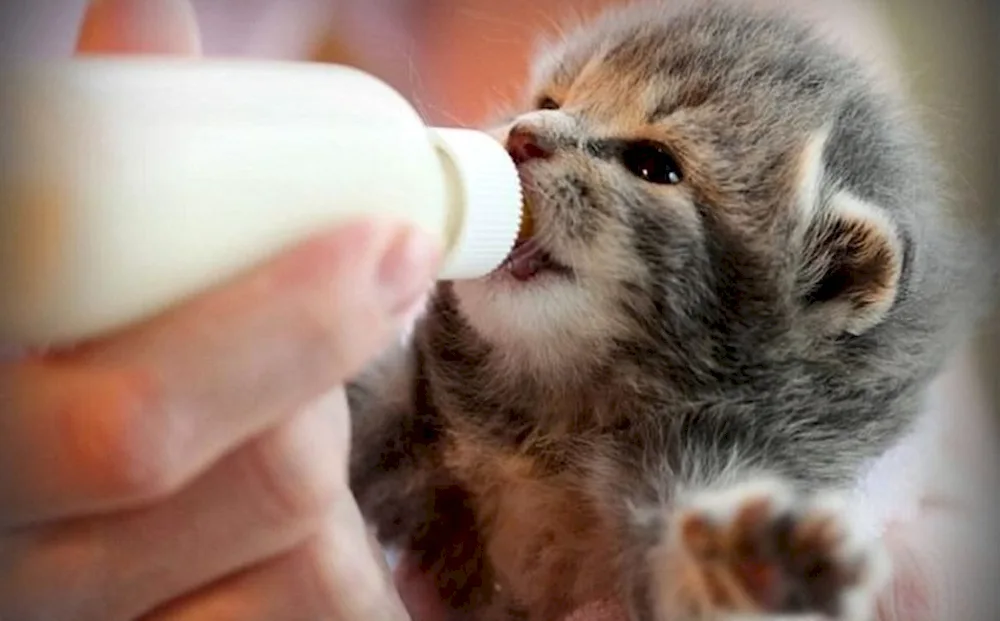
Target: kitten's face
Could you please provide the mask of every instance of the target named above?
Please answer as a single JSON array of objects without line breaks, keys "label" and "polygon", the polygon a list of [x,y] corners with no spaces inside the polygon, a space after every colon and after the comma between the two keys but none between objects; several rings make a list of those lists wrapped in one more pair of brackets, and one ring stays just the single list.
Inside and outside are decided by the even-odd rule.
[{"label": "kitten's face", "polygon": [[[453,285],[461,311],[476,332],[496,346],[514,345],[540,363],[554,364],[567,353],[587,354],[633,339],[654,339],[657,347],[689,348],[714,329],[718,338],[768,338],[762,334],[786,330],[803,316],[802,261],[808,250],[804,233],[819,207],[821,156],[837,116],[837,96],[852,85],[840,60],[793,30],[743,15],[706,12],[665,16],[662,9],[621,13],[579,34],[536,68],[536,79],[525,110],[494,131],[517,159],[536,226],[533,240],[515,251],[507,266],[487,278]],[[886,256],[882,280],[894,286],[895,256]]]},{"label": "kitten's face", "polygon": [[[634,290],[646,289],[656,268],[678,275],[691,268],[685,264],[698,258],[701,233],[679,143],[666,127],[644,122],[642,108],[616,80],[609,80],[603,67],[595,66],[591,88],[569,88],[555,80],[549,81],[532,97],[539,104],[494,131],[499,139],[507,143],[519,167],[525,195],[535,225],[532,240],[514,250],[507,264],[493,275],[476,282],[455,284],[467,318],[490,340],[509,341],[590,341],[627,329],[619,324],[619,297],[629,286]],[[639,227],[645,228],[647,238],[656,240],[656,257],[643,256]],[[654,259],[665,263],[652,265]]]}]

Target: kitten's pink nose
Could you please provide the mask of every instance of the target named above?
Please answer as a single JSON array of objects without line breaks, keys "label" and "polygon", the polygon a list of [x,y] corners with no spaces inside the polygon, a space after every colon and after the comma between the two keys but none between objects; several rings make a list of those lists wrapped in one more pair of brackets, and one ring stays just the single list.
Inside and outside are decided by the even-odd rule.
[{"label": "kitten's pink nose", "polygon": [[519,165],[534,159],[546,159],[552,155],[552,150],[548,148],[535,132],[523,126],[516,126],[511,129],[507,139],[507,149],[515,163]]}]

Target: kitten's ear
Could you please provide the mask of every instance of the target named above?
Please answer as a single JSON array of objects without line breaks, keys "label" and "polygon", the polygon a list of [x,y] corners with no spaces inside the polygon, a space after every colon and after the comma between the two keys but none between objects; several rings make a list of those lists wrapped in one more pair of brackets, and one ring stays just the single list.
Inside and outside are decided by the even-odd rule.
[{"label": "kitten's ear", "polygon": [[828,333],[862,334],[882,321],[896,300],[903,263],[903,246],[897,229],[880,206],[861,199],[845,189],[821,190],[824,166],[822,153],[828,134],[820,133],[810,142],[804,154],[799,199],[803,225],[800,232],[799,261],[796,291],[806,312]]}]

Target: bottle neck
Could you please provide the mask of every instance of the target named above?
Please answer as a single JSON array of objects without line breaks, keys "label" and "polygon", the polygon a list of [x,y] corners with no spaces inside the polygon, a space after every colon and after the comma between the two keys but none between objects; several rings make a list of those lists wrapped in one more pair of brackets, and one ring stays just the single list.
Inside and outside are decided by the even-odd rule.
[{"label": "bottle neck", "polygon": [[[466,208],[466,196],[460,171],[453,157],[452,153],[441,144],[437,143],[434,148],[441,168],[444,190],[444,207],[446,215],[444,219],[445,226],[442,232],[442,242],[445,246],[446,260],[450,264],[453,254],[460,249],[457,248],[464,224]],[[450,278],[441,278],[447,280]]]},{"label": "bottle neck", "polygon": [[505,147],[488,134],[476,130],[445,128],[435,128],[430,131],[439,158],[444,184],[445,204],[441,207],[447,211],[444,240],[448,252],[440,280],[474,279],[485,276],[499,267],[508,256],[517,239],[522,217],[522,194],[519,174]]}]

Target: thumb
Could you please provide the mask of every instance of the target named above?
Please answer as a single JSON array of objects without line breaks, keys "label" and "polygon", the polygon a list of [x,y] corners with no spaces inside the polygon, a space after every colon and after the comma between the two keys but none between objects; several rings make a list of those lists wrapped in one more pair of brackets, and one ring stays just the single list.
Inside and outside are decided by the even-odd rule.
[{"label": "thumb", "polygon": [[201,52],[200,36],[193,8],[188,0],[93,0],[88,6],[78,36],[76,50],[78,54],[164,54],[186,56],[198,56]]}]

